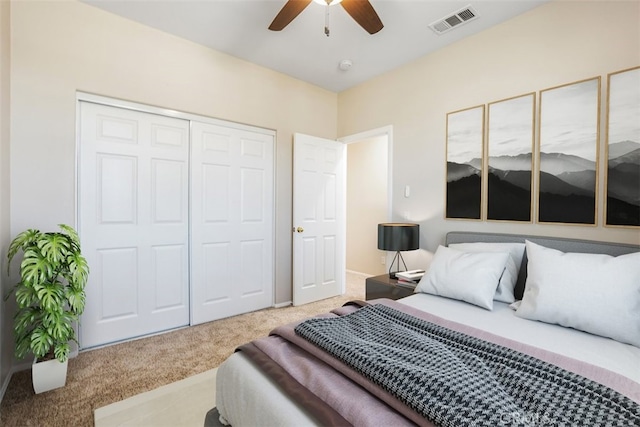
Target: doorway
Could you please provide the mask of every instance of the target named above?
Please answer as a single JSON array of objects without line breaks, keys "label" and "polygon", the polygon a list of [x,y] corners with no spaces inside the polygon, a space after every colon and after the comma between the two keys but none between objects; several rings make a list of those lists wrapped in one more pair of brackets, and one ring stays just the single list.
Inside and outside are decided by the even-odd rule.
[{"label": "doorway", "polygon": [[[352,170],[348,171],[343,161],[346,177],[339,180],[334,173],[322,173],[320,177],[312,166],[327,163],[333,164],[345,155],[332,155],[322,161],[311,155],[298,157],[294,148],[293,237],[293,299],[294,305],[346,292],[345,274],[359,276],[363,285],[365,277],[378,275],[386,270],[386,255],[377,249],[377,223],[389,221],[391,210],[391,174],[392,128],[388,126],[338,139],[344,153],[352,145]],[[326,235],[322,244],[312,235],[306,236],[306,227],[301,225],[307,219],[314,223],[322,214],[337,214],[333,221],[339,223],[340,232]],[[325,152],[324,144],[336,144],[336,142],[306,135],[296,134],[295,143],[301,138],[301,145],[309,145],[312,153]],[[332,295],[314,295],[315,289],[326,283],[333,284],[336,280],[340,282]],[[348,203],[352,208],[352,237],[348,237],[349,222]],[[325,183],[319,187],[303,185],[303,181],[313,182],[320,181]],[[321,202],[330,195],[334,203],[327,205]],[[318,204],[337,208],[328,210],[318,208]],[[337,186],[342,186],[342,192],[330,191]],[[311,296],[304,299],[298,298],[303,292]],[[341,254],[328,250],[335,247],[340,249]],[[351,177],[351,195],[348,189],[349,174]],[[332,245],[326,246],[324,241],[332,241]],[[305,277],[303,271],[314,272]],[[326,259],[321,258],[328,254],[334,254]],[[375,205],[375,214],[370,210]],[[302,175],[308,175],[307,179],[303,179]],[[335,180],[335,185],[327,185]],[[348,265],[348,258],[353,262]]]},{"label": "doorway", "polygon": [[382,275],[386,270],[386,255],[377,250],[377,223],[390,221],[391,213],[391,177],[392,127],[388,126],[339,139],[347,145],[347,175],[346,264],[346,271],[367,276]]}]

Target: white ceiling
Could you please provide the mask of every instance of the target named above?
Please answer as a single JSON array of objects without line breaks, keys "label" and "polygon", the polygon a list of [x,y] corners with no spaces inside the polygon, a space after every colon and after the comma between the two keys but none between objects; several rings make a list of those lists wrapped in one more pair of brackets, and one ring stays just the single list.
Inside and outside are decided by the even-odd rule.
[{"label": "white ceiling", "polygon": [[[364,31],[339,4],[330,7],[330,37],[324,36],[325,6],[312,3],[290,24],[280,32],[268,31],[268,26],[287,0],[81,0],[87,3],[127,18],[280,72],[335,92],[339,92],[471,35],[498,24],[547,2],[547,0],[370,0],[385,26],[379,33],[371,35]],[[459,26],[441,35],[435,34],[428,25],[469,5],[478,12],[479,18]],[[353,66],[346,72],[338,68],[342,59],[352,60]]]}]

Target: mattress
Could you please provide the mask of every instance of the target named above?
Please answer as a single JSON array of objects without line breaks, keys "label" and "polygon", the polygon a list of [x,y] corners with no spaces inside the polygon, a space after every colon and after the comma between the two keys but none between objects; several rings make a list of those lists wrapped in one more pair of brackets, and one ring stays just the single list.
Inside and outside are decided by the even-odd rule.
[{"label": "mattress", "polygon": [[[398,301],[408,306],[496,335],[582,361],[620,374],[640,384],[640,348],[598,336],[559,326],[518,318],[507,304],[496,303],[492,312],[463,302],[426,294],[415,294]],[[216,391],[216,403],[222,422],[238,426],[247,425],[279,425],[286,426],[317,425],[304,408],[295,404],[282,392],[274,382],[262,373],[240,352],[233,355],[218,368]]]}]

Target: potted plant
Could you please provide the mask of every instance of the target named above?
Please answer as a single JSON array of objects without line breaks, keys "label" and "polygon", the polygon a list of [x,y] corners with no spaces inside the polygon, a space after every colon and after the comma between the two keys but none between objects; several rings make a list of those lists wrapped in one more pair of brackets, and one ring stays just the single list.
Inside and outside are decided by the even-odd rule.
[{"label": "potted plant", "polygon": [[[89,268],[86,260],[82,255],[78,235],[72,227],[60,223],[61,232],[51,232],[43,233],[38,230],[29,229],[17,235],[10,245],[8,255],[9,265],[19,250],[24,254],[20,267],[20,280],[7,296],[14,292],[17,305],[17,310],[14,320],[15,354],[20,360],[30,352],[35,356],[32,372],[35,393],[39,393],[64,386],[66,379],[68,357],[70,350],[70,341],[77,341],[74,326],[85,307],[85,294],[84,289],[88,278]],[[57,376],[55,379],[42,378],[51,368]]]}]

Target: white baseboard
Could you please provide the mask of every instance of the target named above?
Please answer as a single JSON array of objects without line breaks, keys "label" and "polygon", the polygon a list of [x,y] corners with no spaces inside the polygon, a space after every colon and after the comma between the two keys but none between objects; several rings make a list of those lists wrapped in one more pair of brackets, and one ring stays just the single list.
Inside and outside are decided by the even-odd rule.
[{"label": "white baseboard", "polygon": [[280,308],[287,307],[292,305],[292,301],[288,301],[286,302],[278,303],[274,305],[274,308]]},{"label": "white baseboard", "polygon": [[352,274],[360,276],[364,278],[366,278],[374,276],[374,274],[364,273],[356,271],[350,270],[346,270],[346,272]]},{"label": "white baseboard", "polygon": [[0,404],[1,404],[9,384],[12,378],[13,374],[23,370],[26,370],[31,368],[32,363],[28,362],[24,363],[25,362],[12,366],[5,380],[0,389]]},{"label": "white baseboard", "polygon": [[[372,274],[364,273],[351,270],[346,270],[346,273],[353,274],[359,276],[360,276],[364,279],[373,276]],[[292,301],[288,301],[280,303],[274,304],[274,308],[281,308],[285,307],[290,306],[292,305]]]},{"label": "white baseboard", "polygon": [[9,372],[6,379],[5,380],[0,389],[0,403],[1,405],[4,396],[9,384],[13,374],[13,367]]}]

